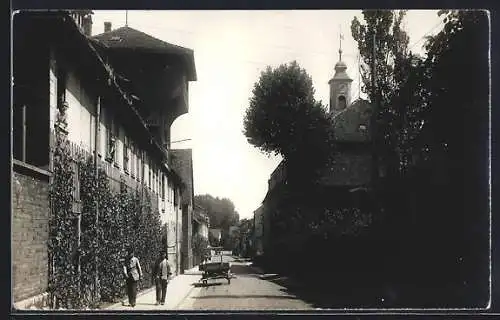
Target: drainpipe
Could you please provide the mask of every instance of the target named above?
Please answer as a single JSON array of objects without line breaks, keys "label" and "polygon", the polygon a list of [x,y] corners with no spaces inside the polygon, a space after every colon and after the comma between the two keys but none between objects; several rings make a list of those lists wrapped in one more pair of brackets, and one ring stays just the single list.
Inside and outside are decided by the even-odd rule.
[{"label": "drainpipe", "polygon": [[22,145],[21,156],[21,160],[24,162],[26,162],[26,126],[27,128],[26,121],[26,106],[24,103],[22,106],[22,142],[21,140]]},{"label": "drainpipe", "polygon": [[[100,136],[100,124],[101,102],[101,98],[102,97],[98,96],[96,108],[96,114],[95,137],[94,164],[95,172],[95,176],[97,182],[99,174],[98,165],[98,155]],[[96,201],[95,206],[96,212],[95,219],[96,237],[97,247],[99,244],[98,230],[99,216],[99,207],[98,192],[96,195]],[[98,271],[98,258],[96,254],[95,257],[95,296],[96,300],[98,296],[98,284],[99,280]]]},{"label": "drainpipe", "polygon": [[[180,271],[180,260],[179,243],[178,239],[179,215],[179,211],[177,207],[175,206],[175,202],[174,205],[174,209],[176,213],[176,226],[175,231],[176,237],[175,241],[176,251],[176,256],[177,272],[178,274],[182,273]],[[176,192],[175,189],[175,183],[172,184],[174,192],[175,193]],[[175,199],[175,195],[174,194],[174,199],[171,200],[173,200]]]}]

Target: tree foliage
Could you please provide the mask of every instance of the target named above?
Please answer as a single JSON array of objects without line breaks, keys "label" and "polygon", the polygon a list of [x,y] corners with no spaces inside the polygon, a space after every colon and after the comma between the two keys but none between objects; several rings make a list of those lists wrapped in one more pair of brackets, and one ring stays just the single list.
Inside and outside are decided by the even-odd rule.
[{"label": "tree foliage", "polygon": [[219,228],[224,230],[228,230],[230,226],[233,226],[237,224],[239,220],[239,215],[235,209],[234,203],[230,199],[224,198],[214,197],[208,194],[203,195],[195,195],[195,204],[200,206],[207,210],[208,215],[210,220],[210,228]]},{"label": "tree foliage", "polygon": [[[412,96],[412,93],[408,94],[407,90],[402,90],[412,72],[412,68],[414,59],[408,47],[410,38],[401,26],[407,11],[377,10],[363,10],[363,22],[359,21],[356,16],[352,21],[351,28],[352,35],[357,44],[362,59],[361,63],[363,90],[367,92],[376,112],[375,117],[377,125],[374,135],[378,151],[377,157],[390,175],[398,173],[402,169],[402,163],[407,161],[407,157],[402,151],[407,150],[408,132],[409,125],[406,117],[408,104],[405,100]],[[374,73],[374,58],[376,68]]]},{"label": "tree foliage", "polygon": [[[426,230],[426,239],[420,241],[417,234],[413,237],[414,244],[401,240],[408,247],[413,245],[426,254],[421,260],[431,259],[448,267],[448,271],[441,273],[441,278],[454,279],[455,283],[465,283],[481,276],[479,262],[486,257],[487,240],[472,230],[487,230],[487,187],[485,183],[487,177],[488,79],[488,21],[485,11],[452,11],[444,10],[439,13],[444,23],[443,29],[434,36],[428,37],[425,47],[428,57],[415,57],[407,50],[407,40],[401,35],[403,31],[394,32],[399,28],[401,13],[387,11],[371,10],[363,12],[365,23],[353,19],[352,31],[364,60],[363,81],[370,98],[376,100],[380,91],[380,110],[378,117],[382,129],[379,138],[386,147],[379,149],[397,178],[387,181],[386,187],[391,191],[387,198],[388,208],[397,216],[418,224],[414,229]],[[376,90],[371,86],[372,38],[373,30],[377,30],[376,53],[377,65]],[[392,228],[399,230],[401,239],[411,234],[401,221]],[[469,262],[457,265],[458,258]],[[447,231],[445,238],[441,233],[444,227]],[[463,277],[470,277],[464,282]]]},{"label": "tree foliage", "polygon": [[296,181],[294,174],[301,174],[300,178],[313,181],[319,171],[332,156],[334,149],[334,141],[332,121],[321,102],[315,100],[314,95],[315,91],[312,84],[312,80],[305,70],[300,67],[296,61],[287,64],[283,64],[275,68],[269,67],[261,74],[259,80],[255,83],[244,120],[244,133],[247,138],[248,142],[267,154],[282,155],[291,171],[290,181]]}]

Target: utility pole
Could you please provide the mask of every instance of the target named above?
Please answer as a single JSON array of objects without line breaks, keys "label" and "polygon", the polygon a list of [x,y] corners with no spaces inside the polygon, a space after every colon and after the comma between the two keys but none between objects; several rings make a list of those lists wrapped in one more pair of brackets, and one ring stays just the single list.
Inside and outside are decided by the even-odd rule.
[{"label": "utility pole", "polygon": [[376,47],[376,32],[374,28],[373,32],[372,45],[373,49],[372,54],[372,95],[373,99],[372,104],[371,130],[372,148],[372,185],[377,186],[378,179],[379,175],[377,146],[378,134],[377,122],[379,109],[379,96],[376,79],[377,79]]},{"label": "utility pole", "polygon": [[[101,98],[99,95],[98,98],[96,108],[95,138],[95,152],[94,156],[95,178],[97,182],[98,180],[99,173],[98,166],[98,156],[100,136],[100,127],[101,105]],[[99,234],[98,230],[99,218],[99,201],[98,197],[99,193],[97,191],[96,195],[96,199],[95,208],[96,212],[95,217],[95,222],[96,238],[95,240],[97,245],[96,248],[98,247],[99,243]],[[95,289],[95,295],[96,303],[99,296],[99,289],[98,282],[99,284],[98,265],[98,257],[96,252],[95,257]]]}]

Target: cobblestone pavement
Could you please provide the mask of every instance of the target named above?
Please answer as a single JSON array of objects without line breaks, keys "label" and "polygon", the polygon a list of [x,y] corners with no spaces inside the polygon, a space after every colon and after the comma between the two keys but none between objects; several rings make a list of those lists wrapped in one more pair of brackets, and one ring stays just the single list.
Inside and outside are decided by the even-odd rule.
[{"label": "cobblestone pavement", "polygon": [[204,286],[200,284],[196,284],[188,296],[177,306],[176,310],[245,310],[249,311],[270,310],[298,310],[313,309],[309,304],[286,292],[285,288],[268,280],[274,276],[260,274],[259,270],[251,266],[251,262],[244,262],[225,257],[225,261],[232,261],[231,271],[234,275],[230,283],[225,279],[210,280],[208,285]]}]

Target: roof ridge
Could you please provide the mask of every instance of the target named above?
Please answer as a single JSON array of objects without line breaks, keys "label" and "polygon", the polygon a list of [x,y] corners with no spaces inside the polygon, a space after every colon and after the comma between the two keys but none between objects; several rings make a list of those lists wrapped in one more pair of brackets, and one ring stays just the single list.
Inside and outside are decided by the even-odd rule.
[{"label": "roof ridge", "polygon": [[193,49],[188,48],[164,41],[142,31],[136,29],[129,26],[122,26],[122,27],[106,32],[93,36],[94,39],[98,40],[98,37],[115,32],[122,30],[131,30],[134,32],[138,33],[142,36],[152,39],[160,43],[165,46],[171,46],[176,48],[182,50],[189,52],[193,52]]}]

